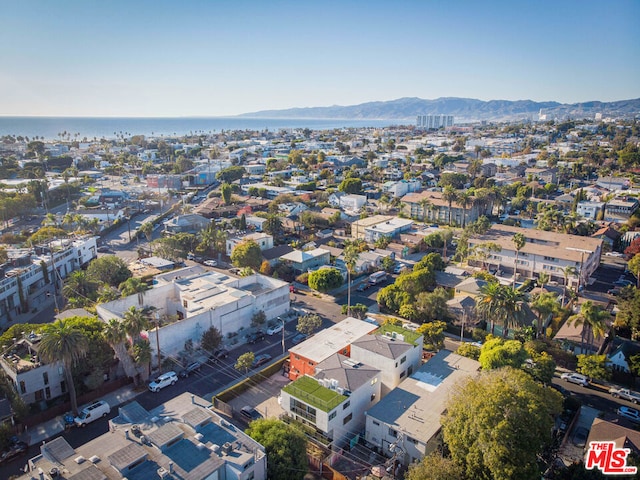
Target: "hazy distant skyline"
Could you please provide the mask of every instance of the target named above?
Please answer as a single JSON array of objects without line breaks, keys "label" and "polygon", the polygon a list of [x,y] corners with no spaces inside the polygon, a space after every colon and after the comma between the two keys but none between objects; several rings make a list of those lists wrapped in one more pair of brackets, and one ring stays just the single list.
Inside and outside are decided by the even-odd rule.
[{"label": "hazy distant skyline", "polygon": [[0,0],[3,22],[0,32],[0,115],[87,116],[225,116],[265,110],[355,104],[409,97],[432,99],[440,97],[571,102],[614,101],[640,97],[640,0],[445,1],[260,1],[82,0]]}]

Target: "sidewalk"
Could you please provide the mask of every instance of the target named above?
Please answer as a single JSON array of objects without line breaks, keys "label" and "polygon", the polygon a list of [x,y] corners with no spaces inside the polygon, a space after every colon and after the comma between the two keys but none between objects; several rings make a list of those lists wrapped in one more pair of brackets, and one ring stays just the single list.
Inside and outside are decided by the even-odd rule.
[{"label": "sidewalk", "polygon": [[[51,420],[38,425],[26,431],[20,436],[24,441],[30,445],[35,445],[40,444],[44,441],[56,435],[65,431],[65,422],[61,415]],[[131,384],[125,386],[106,395],[102,398],[109,404],[112,411],[121,405],[135,398],[140,392],[136,392]]]}]

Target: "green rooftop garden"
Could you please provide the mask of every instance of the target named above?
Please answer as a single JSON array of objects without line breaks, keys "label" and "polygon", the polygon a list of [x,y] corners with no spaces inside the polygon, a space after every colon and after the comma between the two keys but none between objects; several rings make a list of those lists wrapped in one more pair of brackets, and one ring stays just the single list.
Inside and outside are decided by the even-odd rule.
[{"label": "green rooftop garden", "polygon": [[284,391],[301,401],[307,404],[323,411],[328,412],[332,410],[345,401],[348,397],[328,388],[322,386],[314,378],[307,376],[303,376],[283,388]]},{"label": "green rooftop garden", "polygon": [[403,335],[405,342],[415,345],[417,344],[417,340],[421,337],[421,334],[412,331],[404,328],[398,325],[394,325],[390,323],[385,323],[378,328],[374,333],[378,335],[383,335],[386,333],[395,333]]}]

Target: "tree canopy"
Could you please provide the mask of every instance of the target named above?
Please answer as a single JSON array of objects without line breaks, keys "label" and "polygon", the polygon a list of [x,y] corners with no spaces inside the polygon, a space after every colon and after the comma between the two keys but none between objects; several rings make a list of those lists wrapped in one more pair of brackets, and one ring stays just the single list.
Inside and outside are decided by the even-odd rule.
[{"label": "tree canopy", "polygon": [[117,287],[131,277],[132,273],[122,258],[117,257],[114,255],[104,255],[106,256],[99,257],[91,261],[87,269],[87,274],[94,280],[100,283],[105,283],[111,286]]},{"label": "tree canopy", "polygon": [[262,261],[262,253],[260,247],[255,241],[249,240],[240,243],[234,248],[231,254],[231,260],[236,267],[250,267],[256,271],[260,268]]},{"label": "tree canopy", "polygon": [[321,269],[311,272],[308,278],[308,284],[310,288],[324,293],[339,287],[343,282],[342,274],[336,268],[321,268]]}]

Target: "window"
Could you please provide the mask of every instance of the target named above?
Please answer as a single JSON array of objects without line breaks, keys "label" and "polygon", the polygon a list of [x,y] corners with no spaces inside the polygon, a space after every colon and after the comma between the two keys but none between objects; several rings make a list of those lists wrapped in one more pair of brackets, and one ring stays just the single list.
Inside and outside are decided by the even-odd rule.
[{"label": "window", "polygon": [[343,410],[348,408],[350,405],[350,401],[346,401],[343,405]]},{"label": "window", "polygon": [[346,416],[343,420],[343,425],[347,424],[352,418],[352,413],[350,413],[350,414]]},{"label": "window", "polygon": [[389,436],[394,437],[392,438],[397,438],[397,430],[396,432],[393,428],[389,428],[389,433],[388,431]]},{"label": "window", "polygon": [[406,356],[405,356],[401,358],[400,364],[402,364],[406,362],[407,358]]},{"label": "window", "polygon": [[183,306],[184,308],[188,308],[188,302],[187,300],[183,300]]},{"label": "window", "polygon": [[406,374],[406,370],[405,370],[401,372],[400,377],[400,378],[404,378]]},{"label": "window", "polygon": [[373,425],[378,426],[380,426],[380,423],[378,421],[374,420],[373,421]]},{"label": "window", "polygon": [[20,390],[22,394],[25,394],[26,392],[26,385],[24,381],[20,381]]},{"label": "window", "polygon": [[43,379],[44,385],[48,385],[49,383],[48,372],[43,372]]},{"label": "window", "polygon": [[375,400],[376,396],[375,392],[374,394],[371,395],[370,401],[373,402]]},{"label": "window", "polygon": [[46,399],[50,399],[51,397],[51,392],[50,387],[46,387],[45,389],[45,393]]},{"label": "window", "polygon": [[334,411],[329,415],[328,420],[330,421],[334,419],[336,417],[337,413],[338,412]]},{"label": "window", "polygon": [[35,392],[35,398],[36,402],[38,402],[42,401],[44,397],[43,396],[43,390],[39,390]]}]

